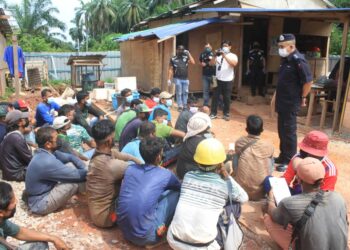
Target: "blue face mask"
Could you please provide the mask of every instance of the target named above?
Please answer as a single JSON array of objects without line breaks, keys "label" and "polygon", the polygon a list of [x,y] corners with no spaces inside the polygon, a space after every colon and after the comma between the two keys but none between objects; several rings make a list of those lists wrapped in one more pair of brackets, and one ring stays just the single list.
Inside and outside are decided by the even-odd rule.
[{"label": "blue face mask", "polygon": [[131,103],[132,99],[133,101],[133,96],[131,95],[127,97],[126,96],[126,101],[127,103]]},{"label": "blue face mask", "polygon": [[51,98],[48,98],[47,102],[50,104],[54,102],[54,98],[53,97],[49,97]]},{"label": "blue face mask", "polygon": [[171,99],[167,99],[166,101],[166,105],[167,107],[171,107],[172,105],[172,100]]},{"label": "blue face mask", "polygon": [[208,47],[206,47],[205,50],[205,52],[210,53],[212,50]]}]

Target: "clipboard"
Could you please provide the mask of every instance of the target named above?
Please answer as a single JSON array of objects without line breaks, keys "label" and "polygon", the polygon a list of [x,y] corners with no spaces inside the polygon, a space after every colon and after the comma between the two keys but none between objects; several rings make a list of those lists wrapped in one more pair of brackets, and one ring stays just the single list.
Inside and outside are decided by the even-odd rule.
[{"label": "clipboard", "polygon": [[285,178],[270,177],[269,180],[270,184],[273,189],[273,193],[276,203],[277,206],[280,202],[282,200],[285,198],[290,197],[291,195],[289,188],[285,179]]}]

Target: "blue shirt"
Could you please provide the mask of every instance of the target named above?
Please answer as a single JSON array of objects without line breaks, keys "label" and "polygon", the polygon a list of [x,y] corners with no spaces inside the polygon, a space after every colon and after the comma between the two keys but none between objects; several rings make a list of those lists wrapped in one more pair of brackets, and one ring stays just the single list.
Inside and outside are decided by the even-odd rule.
[{"label": "blue shirt", "polygon": [[131,240],[137,238],[144,238],[155,231],[154,221],[156,218],[156,211],[159,199],[164,191],[169,190],[180,190],[181,184],[175,175],[167,169],[151,165],[137,165],[135,164],[128,167],[125,173],[118,200],[117,217],[118,215],[118,224],[126,239]]},{"label": "blue shirt", "polygon": [[[13,47],[11,46],[7,46],[4,53],[4,61],[6,61],[11,75],[14,75],[14,64],[13,51]],[[24,72],[24,66],[25,60],[23,52],[21,48],[19,47],[17,47],[18,61],[18,71],[23,74]]]},{"label": "blue shirt", "polygon": [[36,117],[35,115],[36,122],[37,127],[40,127],[46,124],[52,125],[54,118],[54,116],[53,111],[57,111],[61,108],[60,107],[57,103],[53,102],[49,104],[44,103],[40,102],[42,103],[39,103],[36,109]]},{"label": "blue shirt", "polygon": [[[140,153],[140,148],[139,150],[141,140],[140,139],[136,139],[130,142],[125,146],[123,148],[121,152],[124,153],[126,153],[133,156],[137,158],[143,163],[144,163],[144,161]],[[128,161],[130,162],[128,163],[134,163],[132,162]]]},{"label": "blue shirt", "polygon": [[171,113],[169,109],[166,105],[162,104],[159,104],[153,108],[153,110],[150,115],[148,120],[150,121],[150,122],[154,120],[154,112],[155,110],[160,108],[161,109],[162,109],[168,113],[167,120],[170,121],[171,121]]},{"label": "blue shirt", "polygon": [[[25,188],[29,198],[28,197],[29,208],[34,203],[43,198],[49,192],[53,189],[56,184],[61,183],[71,183],[84,182],[87,171],[84,163],[80,159],[73,155],[57,151],[53,154],[43,149],[38,149],[28,166],[25,181]],[[70,162],[75,165],[76,169],[66,166],[65,164]]]}]

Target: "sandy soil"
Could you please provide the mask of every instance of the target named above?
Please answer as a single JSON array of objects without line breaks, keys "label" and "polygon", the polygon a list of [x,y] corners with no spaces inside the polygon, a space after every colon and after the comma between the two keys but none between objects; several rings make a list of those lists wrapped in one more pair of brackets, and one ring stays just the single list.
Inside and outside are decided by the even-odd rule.
[{"label": "sandy soil", "polygon": [[[124,240],[120,231],[118,228],[108,229],[98,229],[91,223],[87,209],[86,196],[80,195],[72,200],[65,209],[56,213],[42,217],[35,216],[30,214],[26,207],[20,199],[23,188],[23,183],[13,183],[16,194],[19,201],[16,215],[14,221],[23,226],[29,227],[60,236],[74,249],[139,249]],[[248,114],[257,114],[263,117],[265,130],[261,138],[271,141],[275,147],[275,155],[277,156],[279,152],[279,142],[277,131],[276,118],[269,118],[269,105],[249,106],[240,102],[234,102],[231,106],[231,120],[228,122],[221,119],[213,120],[213,130],[217,138],[222,141],[227,148],[229,144],[245,134],[245,119]],[[258,204],[247,204],[243,207],[242,220],[244,224],[245,238],[242,249],[270,249],[276,247],[271,242],[263,226],[261,218],[261,206]],[[337,139],[331,141],[329,147],[329,157],[333,160],[337,167],[339,172],[336,190],[342,194],[348,203],[350,202],[350,193],[348,192],[350,185],[348,181],[350,174],[350,144]],[[40,99],[37,92],[33,94],[29,93],[25,98],[33,109]],[[306,132],[311,129],[300,125],[298,129],[298,139],[301,140]],[[153,249],[170,249],[166,243]],[[176,118],[178,113],[174,110],[173,114]]]}]

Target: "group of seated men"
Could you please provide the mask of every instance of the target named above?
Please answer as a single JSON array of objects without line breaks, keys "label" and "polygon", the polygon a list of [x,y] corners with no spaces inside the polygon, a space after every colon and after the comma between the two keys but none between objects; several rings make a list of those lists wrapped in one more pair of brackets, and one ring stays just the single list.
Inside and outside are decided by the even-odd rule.
[{"label": "group of seated men", "polygon": [[[124,102],[118,109],[119,115],[115,124],[93,109],[88,92],[77,92],[77,104],[60,106],[53,100],[51,91],[46,89],[42,92],[42,101],[36,108],[35,121],[30,119],[32,115],[26,105],[10,105],[0,117],[0,133],[2,124],[6,129],[0,147],[0,164],[4,180],[25,182],[24,198],[31,212],[40,215],[46,215],[62,208],[78,192],[86,192],[91,221],[98,227],[106,228],[118,225],[127,240],[138,246],[154,245],[166,237],[172,249],[223,249],[226,239],[218,230],[219,221],[223,221],[223,211],[231,211],[237,220],[241,214],[241,204],[249,200],[255,201],[267,198],[267,212],[264,218],[265,225],[272,238],[284,249],[291,247],[306,249],[346,249],[348,237],[347,209],[344,199],[334,190],[338,172],[334,164],[327,156],[328,136],[319,131],[313,131],[307,134],[300,144],[300,151],[290,162],[287,170],[281,178],[285,178],[293,196],[284,199],[276,206],[272,189],[268,186],[268,180],[274,169],[273,159],[274,146],[260,137],[263,131],[263,119],[255,115],[248,116],[246,122],[246,135],[236,141],[234,150],[226,151],[222,143],[216,139],[212,130],[213,126],[206,107],[198,108],[196,100],[189,100],[188,107],[181,111],[174,127],[171,113],[172,95],[153,88],[150,98],[145,101],[129,98],[132,90],[126,89],[122,91]],[[13,216],[16,203],[12,188],[1,182],[4,188],[0,202],[0,225],[3,238],[10,236],[26,241],[43,241],[52,242],[60,249],[66,249],[65,244],[56,237],[33,232],[28,235],[27,229],[21,228],[7,220]],[[176,159],[176,168],[174,172],[165,168]],[[308,218],[306,211],[310,206],[314,209]],[[86,120],[89,113],[97,119]],[[230,223],[223,225],[228,228]]]}]

